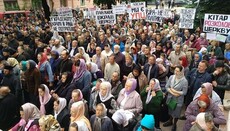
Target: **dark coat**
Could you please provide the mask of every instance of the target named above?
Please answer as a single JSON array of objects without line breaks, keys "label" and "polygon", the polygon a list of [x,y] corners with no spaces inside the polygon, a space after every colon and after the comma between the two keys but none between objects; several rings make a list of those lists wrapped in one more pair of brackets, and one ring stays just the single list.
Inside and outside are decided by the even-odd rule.
[{"label": "dark coat", "polygon": [[4,76],[1,83],[1,86],[8,86],[10,89],[12,94],[16,95],[17,99],[18,97],[18,96],[21,90],[21,86],[19,78],[17,76],[16,77],[14,73],[10,73],[12,74],[6,75]]},{"label": "dark coat", "polygon": [[0,99],[0,128],[3,130],[9,130],[10,128],[18,123],[20,119],[20,115],[19,113],[20,107],[18,101],[17,103],[17,99],[13,94],[9,94],[4,97],[5,98]]},{"label": "dark coat", "polygon": [[213,79],[213,81],[216,81],[217,82],[217,86],[214,88],[214,92],[215,90],[216,92],[220,97],[223,101],[224,98],[225,90],[230,90],[230,76],[228,72],[226,71],[224,71],[224,72],[216,76],[212,75]]},{"label": "dark coat", "polygon": [[[54,99],[52,96],[51,98],[45,105],[45,111],[46,111],[45,115],[47,115],[52,114],[52,113],[54,109],[53,108]],[[40,103],[39,101],[39,106],[37,107],[40,107]]]},{"label": "dark coat", "polygon": [[62,59],[60,62],[59,66],[57,68],[56,74],[57,73],[56,75],[59,75],[64,72],[72,72],[72,67],[73,63],[70,59],[64,60]]},{"label": "dark coat", "polygon": [[26,79],[26,91],[30,93],[36,95],[34,96],[38,96],[38,87],[40,86],[41,82],[40,77],[41,79],[41,76],[40,71],[36,68],[35,68],[31,71],[27,70],[25,73],[25,76],[28,76],[24,78]]},{"label": "dark coat", "polygon": [[57,120],[61,127],[62,128],[64,128],[64,131],[68,131],[70,123],[70,116],[69,112],[65,107],[57,116]]},{"label": "dark coat", "polygon": [[[152,65],[152,67],[150,73],[150,79],[155,78],[157,78],[159,74],[159,66],[156,64]],[[146,76],[147,77],[148,77],[148,73],[150,66],[148,63],[146,65],[145,63],[144,70],[143,68],[144,73]]]},{"label": "dark coat", "polygon": [[[105,117],[101,119],[101,131],[113,131],[113,125],[111,119],[109,117]],[[94,124],[96,117],[96,115],[92,115],[94,116],[91,116],[90,121],[91,126],[93,131],[97,131],[94,129]]]}]

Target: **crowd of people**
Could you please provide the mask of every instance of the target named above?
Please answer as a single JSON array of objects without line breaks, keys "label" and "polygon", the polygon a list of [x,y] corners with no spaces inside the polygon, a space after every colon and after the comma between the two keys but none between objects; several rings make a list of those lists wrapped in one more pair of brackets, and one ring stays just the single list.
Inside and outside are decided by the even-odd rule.
[{"label": "crowd of people", "polygon": [[20,130],[33,131],[127,131],[135,130],[142,131],[148,130],[155,131],[161,130],[160,122],[164,122],[163,127],[172,126],[171,130],[176,131],[178,119],[185,120],[183,131],[218,131],[219,125],[226,124],[226,119],[223,112],[223,102],[225,91],[230,89],[230,76],[229,72],[230,58],[230,43],[224,43],[214,40],[207,40],[200,26],[196,30],[178,29],[178,15],[172,10],[173,17],[165,19],[163,23],[152,23],[141,20],[129,21],[126,15],[119,15],[117,24],[111,25],[96,25],[96,20],[84,19],[81,11],[77,15],[77,22],[75,26],[75,32],[58,32],[53,30],[48,20],[44,19],[44,12],[40,11],[36,13],[32,12],[28,17],[16,15],[12,17],[5,17],[1,22],[0,31],[1,35],[0,56],[0,130],[7,130],[16,131]]}]

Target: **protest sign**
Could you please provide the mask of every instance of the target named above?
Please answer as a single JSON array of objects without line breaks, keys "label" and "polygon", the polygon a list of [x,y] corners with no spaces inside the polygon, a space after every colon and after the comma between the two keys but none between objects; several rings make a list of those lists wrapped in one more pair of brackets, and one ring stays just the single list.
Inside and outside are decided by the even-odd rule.
[{"label": "protest sign", "polygon": [[163,10],[159,9],[147,9],[146,12],[146,21],[160,23],[162,23],[164,17],[163,16]]},{"label": "protest sign", "polygon": [[125,4],[120,4],[122,5],[113,5],[112,7],[114,15],[115,14],[125,14],[127,12],[127,8]]},{"label": "protest sign", "polygon": [[206,33],[206,39],[211,40],[216,40],[216,33]]},{"label": "protest sign", "polygon": [[196,9],[189,9],[185,8],[187,9],[181,9],[180,16],[179,28],[184,28],[193,29],[194,23],[194,21]]},{"label": "protest sign", "polygon": [[110,24],[115,24],[116,23],[116,19],[115,15],[112,10],[96,10],[96,14],[95,12],[96,16],[96,24],[103,25],[108,24],[112,25]]},{"label": "protest sign", "polygon": [[88,8],[83,11],[84,17],[84,19],[95,19],[96,15],[95,14],[96,8]]},{"label": "protest sign", "polygon": [[216,36],[216,40],[221,42],[225,42],[227,37],[228,36],[220,35],[222,34],[217,34]]},{"label": "protest sign", "polygon": [[141,19],[145,19],[146,17],[146,11],[145,2],[133,2],[135,3],[131,3],[130,10],[128,11],[129,13],[129,19],[132,20]]},{"label": "protest sign", "polygon": [[50,18],[50,22],[54,31],[63,32],[74,32],[74,30],[75,18],[66,16],[51,16]]},{"label": "protest sign", "polygon": [[73,16],[72,11],[72,9],[68,7],[61,7],[56,9],[58,17],[59,16]]},{"label": "protest sign", "polygon": [[205,14],[203,27],[203,31],[206,32],[215,32],[219,34],[226,34],[230,33],[230,15],[216,14]]}]

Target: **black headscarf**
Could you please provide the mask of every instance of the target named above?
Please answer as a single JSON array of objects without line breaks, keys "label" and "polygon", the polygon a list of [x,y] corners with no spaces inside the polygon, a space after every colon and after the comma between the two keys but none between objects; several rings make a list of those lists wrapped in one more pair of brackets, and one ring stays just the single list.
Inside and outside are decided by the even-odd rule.
[{"label": "black headscarf", "polygon": [[[139,94],[140,93],[139,86],[139,82],[138,77],[141,75],[142,71],[141,67],[140,66],[135,64],[133,68],[132,73],[137,82],[137,85],[136,90]],[[135,76],[133,73],[134,70],[137,70],[139,72],[138,76]]]},{"label": "black headscarf", "polygon": [[36,62],[32,60],[28,60],[29,64],[29,71],[32,71],[35,67],[36,69]]}]

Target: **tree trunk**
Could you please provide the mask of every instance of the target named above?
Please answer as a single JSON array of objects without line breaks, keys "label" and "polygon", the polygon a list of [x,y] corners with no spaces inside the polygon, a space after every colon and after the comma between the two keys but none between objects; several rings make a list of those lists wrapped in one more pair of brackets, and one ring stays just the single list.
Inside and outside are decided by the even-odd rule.
[{"label": "tree trunk", "polygon": [[49,21],[51,19],[49,18],[51,13],[48,5],[46,0],[42,0],[42,6],[44,10],[45,14],[45,18]]}]

